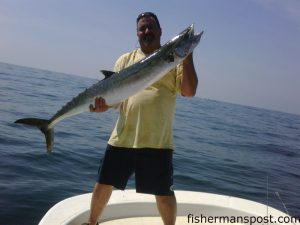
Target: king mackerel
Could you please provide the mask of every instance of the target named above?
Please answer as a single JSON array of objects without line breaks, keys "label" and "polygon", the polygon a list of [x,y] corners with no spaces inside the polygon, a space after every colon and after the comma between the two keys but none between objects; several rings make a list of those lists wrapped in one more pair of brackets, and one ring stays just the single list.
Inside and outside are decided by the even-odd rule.
[{"label": "king mackerel", "polygon": [[116,73],[109,71],[102,71],[105,76],[105,78],[84,91],[67,103],[55,114],[48,120],[36,118],[23,118],[14,122],[34,126],[40,129],[45,136],[48,153],[52,152],[54,140],[54,126],[60,121],[64,119],[84,112],[88,112],[90,104],[94,102],[97,97],[101,97],[105,99],[108,106],[112,106],[119,103],[138,92],[143,90],[161,78],[185,59],[194,49],[198,44],[204,31],[198,34],[194,34],[194,25],[192,24],[187,28],[172,39],[155,52],[136,63]]}]

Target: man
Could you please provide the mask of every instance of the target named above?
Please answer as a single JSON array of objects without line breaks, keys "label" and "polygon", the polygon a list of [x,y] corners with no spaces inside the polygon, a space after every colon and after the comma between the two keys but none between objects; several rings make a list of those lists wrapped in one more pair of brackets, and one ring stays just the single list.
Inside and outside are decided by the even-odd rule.
[{"label": "man", "polygon": [[[176,220],[176,210],[177,212],[176,199],[172,189],[173,181],[173,168],[172,164],[173,144],[173,135],[172,130],[176,99],[176,94],[179,93],[184,96],[194,96],[196,92],[198,81],[193,62],[192,53],[181,64],[167,74],[160,80],[149,87],[124,101],[119,106],[120,114],[116,125],[111,135],[103,161],[98,180],[94,188],[91,203],[91,209],[89,221],[89,225],[95,225],[104,208],[109,200],[113,187],[124,190],[130,176],[135,172],[136,186],[136,191],[142,193],[146,193],[155,195],[158,209],[163,221],[165,225],[174,225]],[[161,47],[160,41],[162,30],[156,15],[150,12],[146,12],[139,15],[137,19],[137,32],[140,48],[121,56],[117,61],[115,65],[115,71],[119,71],[137,62]],[[103,98],[97,98],[94,105],[90,106],[90,112],[105,112],[108,108]]]}]

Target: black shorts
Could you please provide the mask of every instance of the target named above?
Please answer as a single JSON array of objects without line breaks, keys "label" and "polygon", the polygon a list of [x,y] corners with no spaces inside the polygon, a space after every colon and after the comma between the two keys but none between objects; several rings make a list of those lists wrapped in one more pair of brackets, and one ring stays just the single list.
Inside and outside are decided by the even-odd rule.
[{"label": "black shorts", "polygon": [[126,188],[127,182],[131,175],[135,172],[135,177],[136,191],[140,193],[145,193],[157,195],[174,195],[173,188],[173,167],[172,162],[173,150],[169,149],[156,149],[144,148],[140,149],[124,148],[108,145],[101,166],[101,162],[99,169],[98,183],[111,185],[118,189],[124,190]]}]

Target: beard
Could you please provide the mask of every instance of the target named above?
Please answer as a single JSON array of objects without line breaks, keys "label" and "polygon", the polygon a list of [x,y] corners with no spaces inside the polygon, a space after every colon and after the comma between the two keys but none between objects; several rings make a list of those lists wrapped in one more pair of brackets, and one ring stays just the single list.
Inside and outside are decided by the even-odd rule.
[{"label": "beard", "polygon": [[145,35],[142,40],[143,44],[146,46],[152,45],[150,44],[154,41],[155,37],[153,34],[147,34],[149,35]]}]

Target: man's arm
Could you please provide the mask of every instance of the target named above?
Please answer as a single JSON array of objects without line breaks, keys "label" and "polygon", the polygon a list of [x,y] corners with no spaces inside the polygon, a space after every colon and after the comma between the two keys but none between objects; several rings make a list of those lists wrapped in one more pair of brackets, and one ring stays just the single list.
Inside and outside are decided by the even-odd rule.
[{"label": "man's arm", "polygon": [[190,97],[195,96],[197,87],[198,85],[198,80],[197,75],[195,70],[193,61],[193,57],[192,52],[183,62],[183,74],[181,84],[181,95],[184,96]]}]

